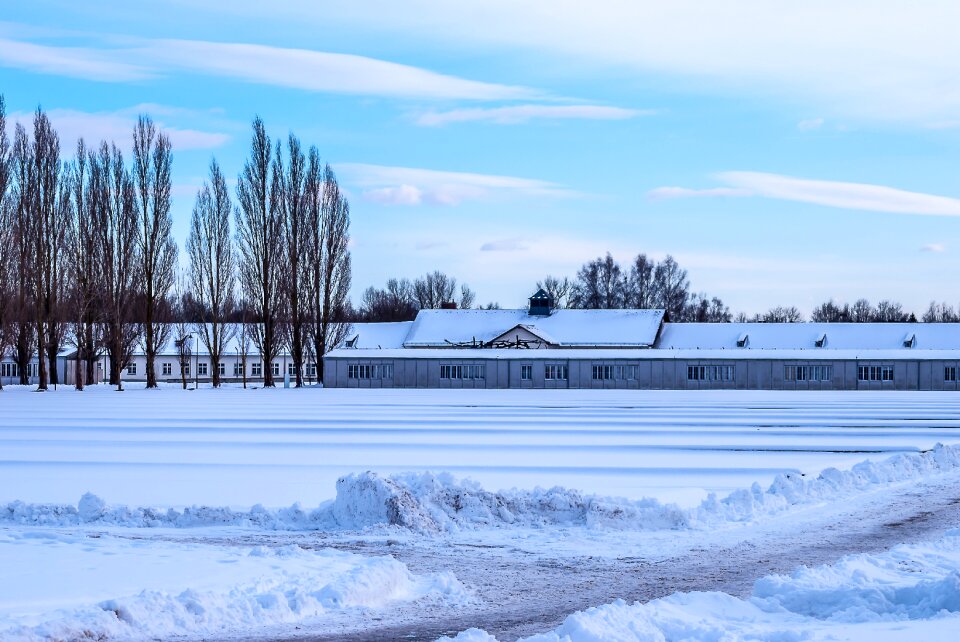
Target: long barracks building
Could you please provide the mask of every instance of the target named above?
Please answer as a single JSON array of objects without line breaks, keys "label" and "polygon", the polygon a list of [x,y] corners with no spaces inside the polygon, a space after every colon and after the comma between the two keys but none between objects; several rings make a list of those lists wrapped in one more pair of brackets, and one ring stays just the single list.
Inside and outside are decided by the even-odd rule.
[{"label": "long barracks building", "polygon": [[853,390],[957,390],[960,365],[960,323],[667,323],[662,310],[555,310],[542,290],[533,296],[528,310],[422,310],[412,323],[355,324],[346,343],[324,357],[324,385],[330,387],[389,388],[465,388],[698,389]]}]

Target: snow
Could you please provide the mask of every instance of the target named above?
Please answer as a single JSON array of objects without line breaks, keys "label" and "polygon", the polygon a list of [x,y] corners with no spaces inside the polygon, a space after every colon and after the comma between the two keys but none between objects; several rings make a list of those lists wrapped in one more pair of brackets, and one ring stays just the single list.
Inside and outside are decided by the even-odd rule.
[{"label": "snow", "polygon": [[381,349],[402,348],[403,343],[409,332],[413,321],[403,322],[359,323],[352,323],[344,341],[345,346],[354,349]]},{"label": "snow", "polygon": [[[615,642],[683,640],[691,641],[750,640],[778,642],[805,640],[856,640],[875,642],[883,640],[955,640],[960,626],[960,530],[953,530],[937,541],[898,546],[886,552],[844,557],[834,564],[813,568],[802,567],[790,575],[771,575],[758,580],[750,597],[743,599],[722,593],[677,593],[651,602],[628,604],[623,600],[572,614],[555,630],[525,638],[523,642]],[[494,637],[479,629],[469,629],[452,638],[444,637],[437,642],[497,642]]]},{"label": "snow", "polygon": [[[737,350],[743,352],[750,350],[819,350],[867,353],[874,351],[890,351],[909,354],[922,351],[960,351],[960,329],[956,323],[730,323],[726,324],[708,323],[666,323],[656,348],[667,350]],[[912,335],[916,338],[913,348],[905,348],[904,341]],[[738,348],[737,343],[744,336],[748,338],[745,348]],[[826,336],[823,348],[816,347],[817,339]]]},{"label": "snow", "polygon": [[135,639],[190,634],[197,635],[224,634],[272,624],[317,621],[327,614],[352,609],[377,609],[397,601],[440,599],[456,602],[470,599],[469,595],[450,573],[414,577],[404,565],[390,557],[367,557],[327,549],[307,550],[294,546],[248,548],[121,538],[103,534],[66,534],[42,530],[0,530],[0,568],[4,568],[4,581],[0,583],[0,639],[14,641],[118,638]]},{"label": "snow", "polygon": [[641,348],[654,345],[664,313],[660,310],[573,310],[563,309],[554,311],[548,316],[530,315],[527,310],[420,310],[403,345],[407,348],[447,347],[452,343],[488,342],[519,326],[552,343],[562,347],[615,346]]}]

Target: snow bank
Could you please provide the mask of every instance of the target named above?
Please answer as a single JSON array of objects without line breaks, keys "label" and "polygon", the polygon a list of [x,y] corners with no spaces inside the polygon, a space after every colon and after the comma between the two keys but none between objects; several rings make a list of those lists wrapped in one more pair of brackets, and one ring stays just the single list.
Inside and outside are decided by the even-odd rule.
[{"label": "snow bank", "polygon": [[[573,614],[555,630],[527,638],[521,642],[663,642],[667,640],[710,641],[746,639],[773,642],[793,642],[810,639],[878,640],[893,639],[955,640],[960,626],[960,530],[953,530],[937,542],[899,546],[881,554],[848,556],[832,565],[808,569],[802,567],[790,576],[772,575],[757,581],[751,598],[744,600],[722,593],[678,593],[643,604],[619,601]],[[479,629],[470,629],[453,638],[443,637],[437,642],[496,642],[496,638]]]},{"label": "snow bank", "polygon": [[884,461],[864,461],[845,471],[829,468],[813,478],[802,474],[779,474],[765,491],[756,483],[720,499],[713,493],[698,506],[687,510],[655,499],[632,500],[588,495],[562,487],[491,492],[471,480],[458,480],[448,473],[406,473],[386,477],[370,471],[339,478],[336,499],[309,511],[299,504],[283,509],[267,509],[257,504],[249,512],[220,507],[196,506],[179,511],[171,509],[112,507],[96,496],[86,493],[77,505],[10,503],[0,506],[0,523],[59,526],[93,524],[141,527],[248,526],[281,530],[356,530],[387,525],[425,533],[494,526],[528,526],[562,525],[643,530],[710,528],[738,522],[748,522],[798,506],[833,501],[890,484],[960,470],[960,446],[937,445],[927,452],[896,455]]},{"label": "snow bank", "polygon": [[48,532],[0,534],[0,560],[6,576],[19,578],[0,587],[0,639],[10,641],[167,638],[171,636],[227,634],[242,629],[248,632],[272,624],[304,622],[347,609],[378,609],[392,602],[425,599],[459,602],[470,598],[463,587],[450,573],[414,577],[404,564],[390,557],[367,557],[331,550],[307,551],[296,546],[244,548],[57,534]]}]

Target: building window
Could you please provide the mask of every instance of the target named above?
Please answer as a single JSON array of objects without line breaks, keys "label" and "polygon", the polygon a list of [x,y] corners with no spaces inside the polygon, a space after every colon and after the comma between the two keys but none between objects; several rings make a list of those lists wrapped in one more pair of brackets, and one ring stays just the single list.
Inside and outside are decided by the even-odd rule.
[{"label": "building window", "polygon": [[[462,365],[442,364],[440,367],[440,379],[485,379],[485,365]],[[393,378],[393,364],[383,364],[382,378]]]},{"label": "building window", "polygon": [[290,362],[288,365],[287,372],[290,377],[295,377],[296,375],[296,368],[294,363]]},{"label": "building window", "polygon": [[894,381],[893,369],[893,365],[887,366],[858,366],[858,381]]},{"label": "building window", "polygon": [[239,361],[235,361],[233,369],[233,376],[238,377],[243,374],[243,364]]},{"label": "building window", "polygon": [[533,369],[531,364],[521,364],[521,380],[527,381],[532,380],[532,369]]},{"label": "building window", "polygon": [[367,364],[350,364],[348,367],[348,378],[355,379],[370,379],[372,372],[372,366]]},{"label": "building window", "polygon": [[615,366],[614,371],[614,378],[618,379],[635,380],[637,377],[638,367],[634,365],[628,365],[626,366]]},{"label": "building window", "polygon": [[592,378],[595,380],[609,380],[613,378],[613,367],[606,365],[592,365]]},{"label": "building window", "polygon": [[815,365],[811,366],[793,365],[785,366],[784,377],[785,381],[797,381],[801,382],[808,381],[828,381],[832,380],[832,365]]},{"label": "building window", "polygon": [[309,378],[316,378],[317,374],[317,370],[316,363],[308,363],[306,367],[306,376]]},{"label": "building window", "polygon": [[280,363],[278,362],[273,362],[272,365],[272,373],[274,377],[279,377],[280,375]]},{"label": "building window", "polygon": [[944,382],[957,382],[957,368],[954,366],[949,366],[944,368]]},{"label": "building window", "polygon": [[190,363],[185,363],[187,364],[183,364],[181,369],[184,376],[189,377],[190,375]]},{"label": "building window", "polygon": [[137,367],[135,362],[131,362],[127,367],[127,374],[130,375],[136,375],[137,373]]},{"label": "building window", "polygon": [[545,367],[545,380],[568,380],[568,366],[561,364],[547,364]]},{"label": "building window", "polygon": [[198,376],[208,376],[208,362],[200,362],[197,364],[198,368]]},{"label": "building window", "polygon": [[254,377],[262,377],[262,362],[254,362],[251,366],[251,375]]},{"label": "building window", "polygon": [[387,379],[393,379],[393,364],[383,364],[381,367],[381,377]]},{"label": "building window", "polygon": [[164,362],[162,365],[162,376],[172,376],[172,364],[168,362]]},{"label": "building window", "polygon": [[710,381],[729,382],[735,380],[735,366],[731,365],[702,365],[698,366],[688,366],[687,381]]},{"label": "building window", "polygon": [[219,362],[218,365],[218,374],[222,377],[226,375],[226,366],[224,362]]},{"label": "building window", "polygon": [[33,378],[39,377],[39,363],[34,362],[29,364],[28,369],[28,376]]},{"label": "building window", "polygon": [[17,364],[12,362],[8,362],[0,364],[0,376],[7,377],[18,377],[18,371]]}]

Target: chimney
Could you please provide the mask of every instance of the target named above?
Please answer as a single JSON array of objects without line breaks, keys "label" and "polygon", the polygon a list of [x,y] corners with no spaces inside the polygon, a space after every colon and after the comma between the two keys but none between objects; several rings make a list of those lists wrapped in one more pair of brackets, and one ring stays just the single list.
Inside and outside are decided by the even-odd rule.
[{"label": "chimney", "polygon": [[456,310],[458,307],[457,303],[454,301],[441,302],[440,309],[445,310]]}]

